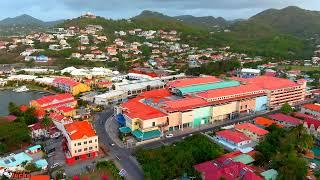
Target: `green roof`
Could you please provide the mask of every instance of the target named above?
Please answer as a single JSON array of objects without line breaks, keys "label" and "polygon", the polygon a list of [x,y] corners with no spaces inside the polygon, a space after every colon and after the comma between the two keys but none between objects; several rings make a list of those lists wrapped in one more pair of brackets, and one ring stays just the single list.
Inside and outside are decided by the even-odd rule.
[{"label": "green roof", "polygon": [[130,133],[131,131],[131,129],[130,128],[125,126],[126,127],[120,127],[119,130],[120,132],[126,134],[126,133]]},{"label": "green roof", "polygon": [[195,85],[185,87],[177,88],[180,92],[181,95],[183,95],[187,93],[193,93],[200,92],[204,91],[217,89],[230,87],[239,86],[240,84],[240,82],[232,80],[227,80],[229,81],[224,81],[220,82],[212,83],[205,84]]},{"label": "green roof", "polygon": [[266,180],[276,180],[278,173],[277,171],[273,169],[269,169],[269,170],[262,172],[261,174],[265,179]]},{"label": "green roof", "polygon": [[240,162],[244,164],[249,164],[255,161],[254,160],[250,155],[244,154],[240,154],[242,155],[239,155],[235,157],[231,158],[234,160],[232,161],[239,162]]},{"label": "green roof", "polygon": [[160,130],[156,130],[145,132],[143,132],[139,130],[136,130],[131,133],[137,138],[141,140],[146,140],[156,138],[161,136],[161,134]]}]

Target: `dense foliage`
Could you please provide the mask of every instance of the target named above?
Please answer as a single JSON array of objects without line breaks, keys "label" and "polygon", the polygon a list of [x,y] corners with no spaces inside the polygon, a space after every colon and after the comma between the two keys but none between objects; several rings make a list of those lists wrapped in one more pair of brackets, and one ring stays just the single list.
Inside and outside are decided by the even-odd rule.
[{"label": "dense foliage", "polygon": [[224,73],[227,73],[241,67],[241,65],[239,61],[237,60],[228,60],[230,61],[225,61],[209,62],[208,64],[204,64],[200,66],[202,67],[191,68],[187,68],[186,73],[186,74],[191,75],[196,75],[196,76],[201,74],[214,75],[220,75]]},{"label": "dense foliage", "polygon": [[9,122],[7,123],[1,124],[0,129],[0,154],[3,154],[12,150],[18,149],[22,147],[22,146],[31,142],[31,137],[30,137],[28,128],[26,124],[22,122]]},{"label": "dense foliage", "polygon": [[262,142],[259,143],[256,147],[257,152],[255,155],[256,162],[255,160],[256,165],[264,166],[267,168],[273,168],[279,171],[279,179],[285,179],[289,180],[294,179],[304,179],[307,173],[307,163],[303,156],[305,149],[311,148],[314,142],[312,136],[308,134],[305,128],[301,125],[288,130],[283,129],[273,125],[269,127],[269,133]]},{"label": "dense foliage", "polygon": [[280,109],[281,112],[285,114],[289,114],[293,112],[293,108],[287,103],[286,103],[282,105]]},{"label": "dense foliage", "polygon": [[112,175],[114,177],[118,180],[123,179],[125,179],[119,175],[119,169],[115,166],[114,162],[110,161],[99,161],[98,163],[97,161],[96,168],[99,170],[104,170],[109,171]]},{"label": "dense foliage", "polygon": [[142,166],[144,173],[146,179],[151,179],[155,180],[159,179],[173,179],[181,176],[186,173],[188,176],[192,176],[197,175],[192,165],[213,159],[217,157],[223,153],[223,150],[217,145],[212,142],[206,137],[203,135],[195,135],[187,138],[173,145],[167,146],[162,146],[161,148],[150,150],[145,150],[141,149],[137,150],[136,155],[138,160]]}]

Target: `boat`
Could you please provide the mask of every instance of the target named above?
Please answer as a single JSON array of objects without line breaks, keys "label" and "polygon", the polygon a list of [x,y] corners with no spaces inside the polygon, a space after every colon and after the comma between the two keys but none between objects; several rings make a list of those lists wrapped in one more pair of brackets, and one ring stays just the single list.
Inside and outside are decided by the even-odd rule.
[{"label": "boat", "polygon": [[30,90],[25,86],[22,86],[13,90],[15,92],[25,92]]}]

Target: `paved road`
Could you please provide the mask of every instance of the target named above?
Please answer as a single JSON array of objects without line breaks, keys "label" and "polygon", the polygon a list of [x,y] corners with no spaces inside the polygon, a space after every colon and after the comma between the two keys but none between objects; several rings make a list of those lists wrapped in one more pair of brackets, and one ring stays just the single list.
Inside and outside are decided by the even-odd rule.
[{"label": "paved road", "polygon": [[[106,122],[113,119],[109,118],[113,115],[113,111],[111,109],[100,113],[96,114],[96,119],[94,123],[95,128],[97,133],[99,137],[99,142],[104,144],[109,150],[109,154],[119,163],[122,168],[126,170],[127,174],[125,179],[134,180],[142,180],[144,176],[143,177],[143,173],[135,159],[132,155],[130,150],[128,149],[122,148],[117,145],[110,137],[108,133],[106,131]],[[114,146],[110,145],[112,144],[116,144]]]}]

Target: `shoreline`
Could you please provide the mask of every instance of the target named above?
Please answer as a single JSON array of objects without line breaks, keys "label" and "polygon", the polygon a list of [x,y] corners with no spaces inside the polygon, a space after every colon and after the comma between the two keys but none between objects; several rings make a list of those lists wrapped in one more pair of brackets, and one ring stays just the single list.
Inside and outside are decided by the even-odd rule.
[{"label": "shoreline", "polygon": [[[37,92],[43,92],[53,94],[58,94],[56,92],[48,90],[43,89],[31,88],[27,87],[30,89],[26,92],[34,91]],[[7,90],[12,90],[16,88],[14,87],[2,87],[1,86],[0,91]]]}]

